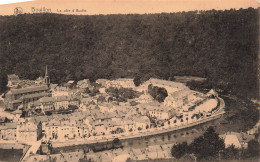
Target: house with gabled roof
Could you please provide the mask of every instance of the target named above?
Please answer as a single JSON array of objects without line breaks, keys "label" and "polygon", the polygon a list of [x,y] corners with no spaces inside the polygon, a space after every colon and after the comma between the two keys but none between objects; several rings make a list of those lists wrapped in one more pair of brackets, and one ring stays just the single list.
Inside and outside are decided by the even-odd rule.
[{"label": "house with gabled roof", "polygon": [[2,123],[4,124],[0,125],[0,140],[8,140],[8,141],[10,140],[15,141],[16,139],[16,133],[17,123]]},{"label": "house with gabled roof", "polygon": [[16,140],[20,142],[26,143],[31,142],[36,142],[41,136],[42,129],[41,124],[40,122],[38,125],[30,121],[26,121],[17,125],[17,134],[16,132],[17,137]]},{"label": "house with gabled roof", "polygon": [[158,120],[167,120],[171,118],[175,113],[174,109],[173,107],[165,106],[161,104],[156,105],[150,104],[146,106],[147,112],[148,110],[148,115],[151,117],[153,117],[157,119]]}]

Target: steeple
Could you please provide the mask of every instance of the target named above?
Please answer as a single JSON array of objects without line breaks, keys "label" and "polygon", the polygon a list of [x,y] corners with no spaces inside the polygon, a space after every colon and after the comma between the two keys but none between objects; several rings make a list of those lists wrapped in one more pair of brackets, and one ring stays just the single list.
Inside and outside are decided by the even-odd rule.
[{"label": "steeple", "polygon": [[47,76],[48,78],[48,71],[47,66],[46,64],[45,76],[46,77]]},{"label": "steeple", "polygon": [[44,84],[48,86],[49,88],[50,84],[50,80],[48,74],[47,64],[46,67],[44,80]]}]

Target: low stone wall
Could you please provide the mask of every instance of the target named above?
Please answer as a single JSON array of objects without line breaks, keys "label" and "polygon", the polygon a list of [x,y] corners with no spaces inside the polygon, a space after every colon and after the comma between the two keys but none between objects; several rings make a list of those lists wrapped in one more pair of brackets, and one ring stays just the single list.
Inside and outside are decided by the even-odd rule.
[{"label": "low stone wall", "polygon": [[[209,126],[213,125],[214,120],[209,122],[204,122],[198,125],[170,131],[159,134],[155,134],[147,136],[143,136],[132,138],[120,139],[121,142],[123,147],[134,147],[138,148],[141,147],[145,147],[148,145],[172,144],[173,144],[184,141],[190,142],[195,138],[200,136]],[[113,148],[112,143],[114,142],[110,141],[106,141],[108,142],[102,142],[91,144],[71,145],[73,146],[57,147],[53,148],[53,152],[52,153],[56,154],[60,152],[66,152],[81,151],[88,152],[89,149],[96,151],[108,150]]]}]

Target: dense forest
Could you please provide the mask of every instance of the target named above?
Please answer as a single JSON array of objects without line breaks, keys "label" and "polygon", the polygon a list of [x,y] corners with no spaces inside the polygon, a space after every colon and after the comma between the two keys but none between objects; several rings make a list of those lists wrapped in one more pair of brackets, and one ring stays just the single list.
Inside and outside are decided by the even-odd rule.
[{"label": "dense forest", "polygon": [[[93,80],[100,78],[108,78],[131,77],[145,80],[150,77],[155,77],[163,79],[168,79],[175,75],[189,75],[205,77],[213,84],[224,85],[230,85],[230,91],[235,94],[239,94],[252,98],[256,98],[258,94],[257,65],[258,43],[258,10],[251,8],[246,9],[218,11],[217,10],[154,14],[103,15],[83,16],[51,14],[26,14],[14,16],[0,16],[0,75],[15,73],[21,78],[34,79],[44,74],[44,66],[48,65],[51,83],[59,83],[70,80],[80,80],[86,78]],[[1,77],[2,80],[7,77]]]}]

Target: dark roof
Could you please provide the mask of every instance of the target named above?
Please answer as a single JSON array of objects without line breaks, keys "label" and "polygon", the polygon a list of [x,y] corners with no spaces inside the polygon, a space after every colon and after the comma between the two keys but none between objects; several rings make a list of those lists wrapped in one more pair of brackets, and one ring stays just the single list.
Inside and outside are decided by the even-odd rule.
[{"label": "dark roof", "polygon": [[23,96],[23,99],[26,99],[39,97],[43,97],[48,95],[49,94],[45,92],[41,92],[41,93],[30,94],[26,95]]},{"label": "dark roof", "polygon": [[14,94],[19,94],[31,92],[38,91],[48,90],[48,86],[47,85],[43,85],[41,86],[37,86],[29,87],[18,89],[11,89],[11,93]]},{"label": "dark roof", "polygon": [[48,93],[46,92],[40,92],[42,93],[38,93],[25,95],[16,100],[13,100],[12,103],[20,103],[25,99],[35,98],[39,98],[43,97],[48,96]]}]

